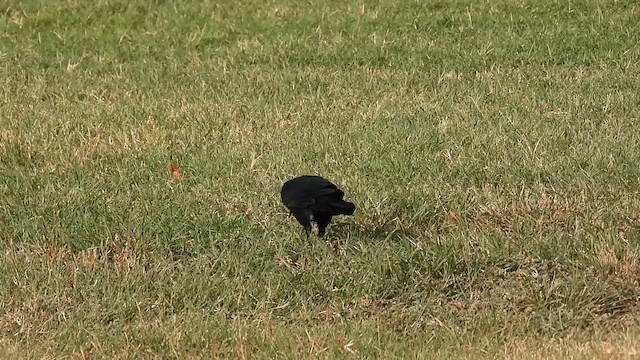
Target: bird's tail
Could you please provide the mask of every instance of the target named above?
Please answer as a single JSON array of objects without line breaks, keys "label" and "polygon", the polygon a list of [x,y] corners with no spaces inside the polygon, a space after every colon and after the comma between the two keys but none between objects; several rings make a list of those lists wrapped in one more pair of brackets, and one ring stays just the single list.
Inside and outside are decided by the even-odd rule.
[{"label": "bird's tail", "polygon": [[351,215],[355,212],[356,208],[354,204],[350,202],[344,201],[339,201],[341,202],[334,203],[332,207],[335,209],[337,214],[347,215]]}]

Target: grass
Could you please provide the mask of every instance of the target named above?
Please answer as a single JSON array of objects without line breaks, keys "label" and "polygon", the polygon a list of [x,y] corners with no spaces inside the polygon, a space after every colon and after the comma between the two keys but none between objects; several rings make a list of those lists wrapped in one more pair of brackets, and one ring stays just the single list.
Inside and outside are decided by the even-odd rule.
[{"label": "grass", "polygon": [[[631,358],[640,354],[640,171],[639,167],[640,7],[633,1],[510,1],[360,2],[234,1],[174,2],[156,1],[0,1],[0,329],[1,358],[164,358],[168,357],[291,358]],[[299,174],[320,174],[340,185],[359,208],[354,217],[338,219],[326,238],[305,240],[297,224],[285,213],[277,194],[284,180]],[[167,169],[173,162],[185,178],[176,180]]]}]

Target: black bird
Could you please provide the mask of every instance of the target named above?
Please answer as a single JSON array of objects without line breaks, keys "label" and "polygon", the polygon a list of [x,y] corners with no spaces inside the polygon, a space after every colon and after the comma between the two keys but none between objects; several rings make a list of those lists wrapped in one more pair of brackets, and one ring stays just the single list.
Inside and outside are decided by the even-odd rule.
[{"label": "black bird", "polygon": [[302,176],[291,179],[285,182],[281,190],[281,198],[283,203],[290,211],[290,212],[303,227],[308,238],[311,231],[311,221],[316,222],[318,226],[318,236],[322,237],[325,233],[327,227],[335,215],[349,215],[353,214],[356,208],[354,204],[343,200],[344,192],[327,180],[318,176]]}]

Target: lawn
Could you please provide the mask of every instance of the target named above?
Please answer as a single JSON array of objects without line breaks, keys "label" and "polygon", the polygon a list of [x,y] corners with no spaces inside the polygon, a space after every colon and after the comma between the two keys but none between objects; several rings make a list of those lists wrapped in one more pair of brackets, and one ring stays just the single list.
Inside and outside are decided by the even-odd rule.
[{"label": "lawn", "polygon": [[[0,0],[0,358],[375,358],[386,359],[429,358],[634,358],[640,354],[640,5],[634,0],[336,1],[162,1]],[[353,217],[338,217],[325,238],[306,237],[279,200],[281,183],[301,174],[319,174],[336,183],[358,207]]]}]

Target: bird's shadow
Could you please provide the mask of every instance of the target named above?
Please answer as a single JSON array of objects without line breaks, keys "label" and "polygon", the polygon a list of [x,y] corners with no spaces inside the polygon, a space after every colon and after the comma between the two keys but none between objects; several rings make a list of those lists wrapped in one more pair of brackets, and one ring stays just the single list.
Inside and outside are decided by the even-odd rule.
[{"label": "bird's shadow", "polygon": [[400,241],[408,239],[415,239],[423,236],[415,231],[403,228],[393,223],[386,223],[381,226],[373,227],[366,227],[356,223],[346,222],[336,222],[328,228],[326,239],[332,241],[339,241],[339,242],[354,238],[376,242],[383,241]]}]

